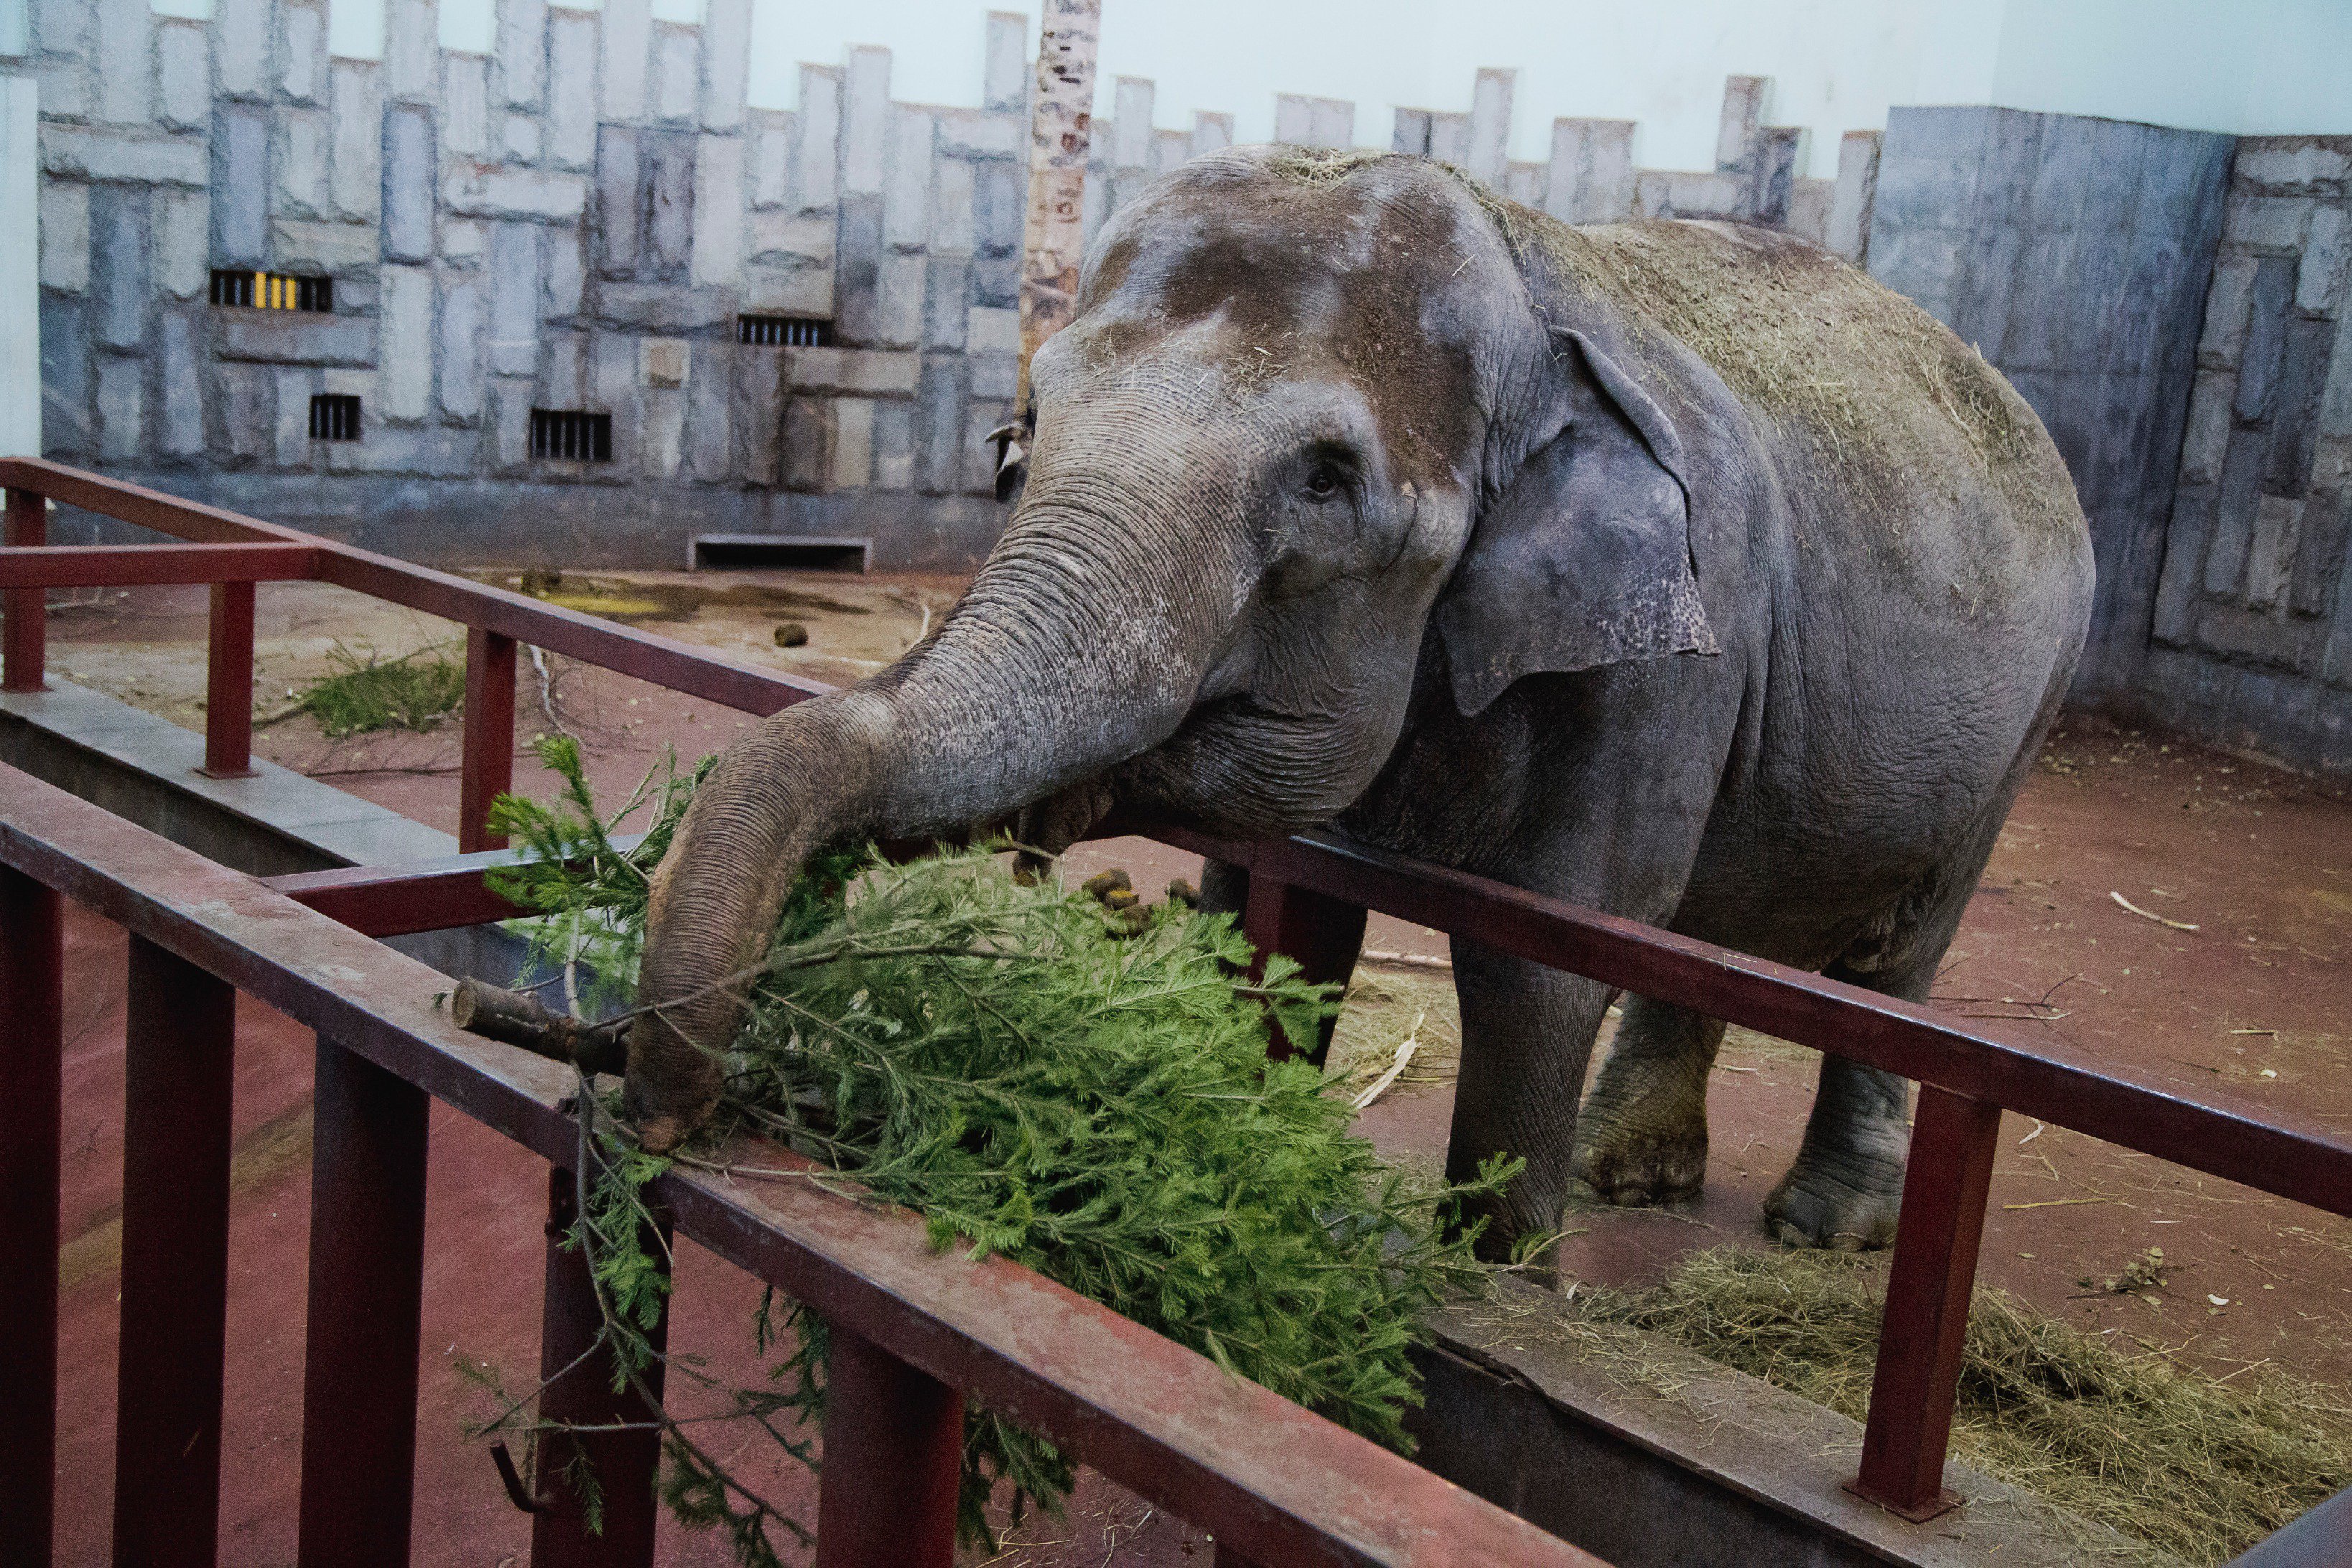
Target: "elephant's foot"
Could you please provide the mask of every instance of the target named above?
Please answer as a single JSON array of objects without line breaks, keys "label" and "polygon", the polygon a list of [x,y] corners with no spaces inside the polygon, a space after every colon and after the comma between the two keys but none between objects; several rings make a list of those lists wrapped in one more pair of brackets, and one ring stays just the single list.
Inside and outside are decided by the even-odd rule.
[{"label": "elephant's foot", "polygon": [[1647,1206],[1696,1196],[1703,1185],[1708,1148],[1704,1078],[1694,1086],[1675,1064],[1643,1064],[1621,1071],[1621,1058],[1607,1063],[1581,1115],[1570,1173],[1599,1199],[1624,1206]]},{"label": "elephant's foot", "polygon": [[1782,1245],[1850,1252],[1883,1248],[1894,1242],[1902,1191],[1902,1168],[1898,1160],[1889,1171],[1883,1161],[1837,1162],[1817,1159],[1807,1150],[1764,1201],[1763,1214],[1767,1229]]}]

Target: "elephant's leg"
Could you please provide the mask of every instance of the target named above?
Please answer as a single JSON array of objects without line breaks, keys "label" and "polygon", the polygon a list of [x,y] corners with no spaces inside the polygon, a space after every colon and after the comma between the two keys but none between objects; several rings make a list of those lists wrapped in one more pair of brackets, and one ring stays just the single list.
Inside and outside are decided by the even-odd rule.
[{"label": "elephant's leg", "polygon": [[1594,1036],[1614,992],[1603,984],[1494,951],[1468,939],[1456,938],[1452,945],[1464,1039],[1446,1165],[1448,1180],[1469,1181],[1485,1159],[1499,1153],[1526,1159],[1526,1169],[1506,1192],[1480,1207],[1490,1223],[1478,1246],[1484,1256],[1506,1258],[1517,1237],[1556,1230],[1567,1191],[1580,1091]]},{"label": "elephant's leg", "polygon": [[1706,1098],[1708,1076],[1726,1027],[1720,1021],[1640,995],[1628,995],[1612,1048],[1580,1113],[1571,1173],[1602,1198],[1624,1205],[1643,1205],[1697,1194],[1704,1179],[1708,1144]]}]

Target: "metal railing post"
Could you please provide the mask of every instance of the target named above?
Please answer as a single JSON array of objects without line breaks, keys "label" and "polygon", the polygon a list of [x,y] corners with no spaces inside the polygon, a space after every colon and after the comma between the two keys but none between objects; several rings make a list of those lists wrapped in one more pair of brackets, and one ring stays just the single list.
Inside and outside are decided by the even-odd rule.
[{"label": "metal railing post", "polygon": [[134,933],[129,941],[118,1406],[112,1561],[121,1568],[208,1568],[216,1561],[236,993],[229,984]]},{"label": "metal railing post", "polygon": [[[533,1521],[531,1568],[642,1568],[652,1562],[657,1513],[655,1483],[660,1447],[658,1433],[648,1428],[569,1436],[544,1434],[539,1442],[535,1485],[543,1510]],[[614,1392],[611,1356],[596,1352],[604,1321],[584,1253],[562,1246],[578,1213],[572,1172],[551,1165],[541,1337],[540,1414],[542,1420],[599,1425],[648,1422],[653,1415],[633,1391]],[[562,1473],[575,1454],[584,1456],[603,1493],[601,1533],[588,1531],[579,1500]],[[663,1364],[656,1359],[642,1374],[656,1399],[664,1388]],[[648,1334],[657,1351],[666,1348],[667,1319]]]},{"label": "metal railing post", "polygon": [[964,1404],[962,1394],[835,1321],[830,1327],[815,1568],[949,1568],[954,1559],[956,1508],[961,1476]]},{"label": "metal railing post", "polygon": [[489,832],[486,818],[494,799],[512,787],[517,647],[515,639],[475,627],[467,633],[459,836],[462,853],[506,847],[506,836]]},{"label": "metal railing post", "polygon": [[53,1538],[59,1235],[63,936],[61,900],[55,890],[12,868],[0,868],[0,1103],[11,1107],[9,1131],[0,1139],[0,1258],[12,1260],[0,1273],[0,1568],[49,1568]]},{"label": "metal railing post", "polygon": [[423,1269],[428,1098],[424,1090],[321,1036],[317,1043],[298,1562],[306,1568],[404,1568],[409,1557],[416,1427],[419,1317]]},{"label": "metal railing post", "polygon": [[[0,592],[0,689],[11,692],[45,691],[46,615],[46,588],[29,587]],[[8,546],[37,546],[46,543],[47,502],[44,497],[30,490],[7,489],[4,542]]]},{"label": "metal railing post", "polygon": [[211,584],[210,599],[205,761],[200,772],[212,778],[247,777],[255,773],[251,763],[256,584],[248,581]]},{"label": "metal railing post", "polygon": [[2000,1106],[1922,1084],[1919,1092],[1870,1401],[1860,1475],[1846,1489],[1915,1522],[1934,1517],[1964,1501],[1942,1485],[1973,1286],[2001,1117]]},{"label": "metal railing post", "polygon": [[[1265,954],[1280,953],[1295,959],[1309,982],[1345,984],[1350,978],[1361,946],[1368,918],[1368,909],[1279,880],[1260,869],[1250,872],[1243,930],[1261,955],[1253,967],[1253,979],[1263,973]],[[1269,1037],[1268,1055],[1278,1060],[1297,1054],[1277,1029]],[[1332,1031],[1328,1022],[1310,1058],[1318,1068],[1323,1063]]]}]

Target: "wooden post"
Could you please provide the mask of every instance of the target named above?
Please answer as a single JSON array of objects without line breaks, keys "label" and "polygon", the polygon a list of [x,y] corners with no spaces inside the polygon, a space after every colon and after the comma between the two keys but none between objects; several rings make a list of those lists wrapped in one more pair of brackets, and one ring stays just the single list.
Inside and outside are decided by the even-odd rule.
[{"label": "wooden post", "polygon": [[1084,193],[1089,142],[1101,0],[1045,0],[1032,111],[1030,180],[1019,302],[1020,352],[1015,415],[1026,405],[1029,363],[1038,345],[1069,321],[1074,311],[1083,253]]},{"label": "wooden post", "polygon": [[[15,693],[45,691],[46,589],[36,587],[0,591],[0,616],[5,616],[5,631],[0,634],[0,688]],[[5,493],[5,544],[8,546],[40,546],[47,541],[47,500],[42,495],[27,490],[9,489]]]},{"label": "wooden post", "polygon": [[250,581],[211,584],[208,662],[205,763],[198,771],[215,779],[250,777],[256,773],[251,759],[256,584]]}]

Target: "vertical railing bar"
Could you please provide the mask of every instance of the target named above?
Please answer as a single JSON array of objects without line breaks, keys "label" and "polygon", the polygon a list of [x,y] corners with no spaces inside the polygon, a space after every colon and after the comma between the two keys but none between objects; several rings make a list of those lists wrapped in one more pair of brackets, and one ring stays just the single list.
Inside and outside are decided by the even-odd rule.
[{"label": "vertical railing bar", "polygon": [[1965,1343],[1965,1335],[2002,1112],[1999,1105],[1922,1085],[1916,1108],[1859,1473],[1847,1489],[1916,1522],[1934,1517],[1961,1504],[1942,1484]]},{"label": "vertical railing bar", "polygon": [[217,1546],[236,992],[227,984],[135,934],[130,940],[126,1026],[126,1075],[113,1559],[120,1568],[212,1568]]},{"label": "vertical railing bar", "polygon": [[956,1509],[961,1466],[964,1403],[962,1394],[837,1322],[830,1326],[815,1568],[950,1568],[955,1554]]},{"label": "vertical railing bar", "polygon": [[12,868],[0,868],[0,1104],[9,1107],[9,1131],[0,1141],[0,1256],[8,1265],[0,1270],[0,1568],[48,1568],[53,1537],[59,1238],[63,933],[61,900],[56,891]]},{"label": "vertical railing bar", "polygon": [[298,1563],[310,1568],[404,1568],[409,1560],[415,1467],[429,1099],[425,1090],[320,1036],[317,1042]]},{"label": "vertical railing bar", "polygon": [[513,638],[472,626],[467,635],[459,834],[462,853],[506,847],[507,836],[492,833],[486,825],[489,807],[498,796],[512,788],[517,646]]},{"label": "vertical railing bar", "polygon": [[[33,587],[0,591],[0,689],[9,692],[38,692],[46,689],[46,588]],[[5,532],[0,534],[6,546],[39,546],[47,542],[47,499],[29,490],[10,488],[6,492]]]},{"label": "vertical railing bar", "polygon": [[[654,1485],[659,1457],[659,1436],[651,1429],[578,1435],[543,1434],[538,1445],[535,1488],[547,1510],[534,1516],[530,1568],[644,1568],[652,1562],[658,1517]],[[603,1317],[585,1255],[563,1245],[578,1214],[572,1172],[551,1165],[550,1172],[540,1375],[550,1380],[538,1400],[541,1420],[581,1424],[646,1423],[653,1415],[633,1391],[615,1393],[610,1355],[588,1356],[603,1331]],[[603,1492],[602,1532],[591,1533],[562,1471],[573,1452],[583,1452]],[[666,1381],[657,1359],[641,1374],[651,1394],[659,1399]],[[657,1352],[667,1347],[667,1317],[647,1334]],[[667,1258],[667,1247],[648,1245],[654,1258]]]},{"label": "vertical railing bar", "polygon": [[251,755],[256,585],[252,581],[213,584],[210,590],[205,761],[200,772],[213,779],[252,776]]}]

